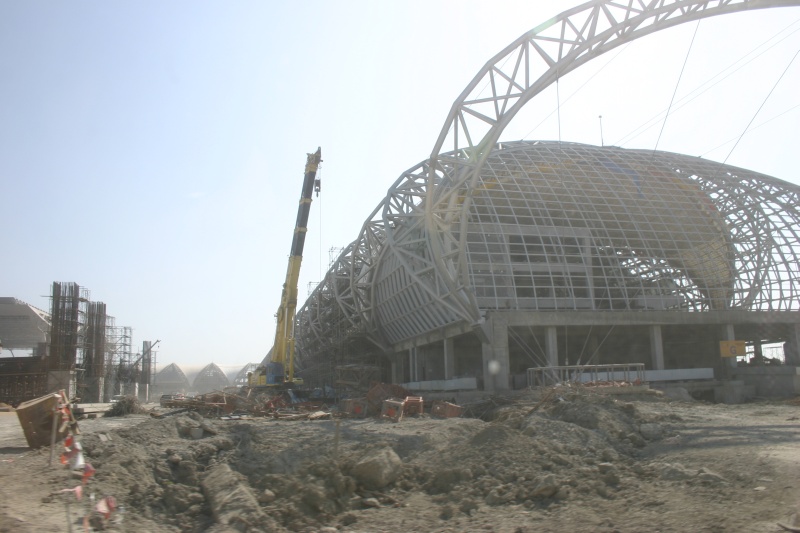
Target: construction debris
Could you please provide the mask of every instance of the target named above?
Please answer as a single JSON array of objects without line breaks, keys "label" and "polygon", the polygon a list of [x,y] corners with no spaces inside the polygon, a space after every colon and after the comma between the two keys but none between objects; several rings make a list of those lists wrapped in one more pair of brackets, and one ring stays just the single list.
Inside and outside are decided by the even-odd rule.
[{"label": "construction debris", "polygon": [[380,418],[395,422],[399,422],[403,417],[405,402],[404,400],[392,399],[387,399],[383,401]]},{"label": "construction debris", "polygon": [[435,401],[432,406],[431,413],[434,416],[442,418],[450,418],[462,416],[464,412],[464,408],[449,402],[443,401]]},{"label": "construction debris", "polygon": [[[132,415],[124,418],[88,420],[79,445],[61,446],[68,465],[82,452],[85,465],[90,463],[98,470],[85,487],[79,479],[90,472],[65,467],[63,473],[29,476],[46,458],[39,452],[4,455],[0,467],[6,489],[1,488],[0,524],[14,532],[67,531],[64,504],[71,503],[71,517],[86,517],[92,530],[170,532],[183,531],[498,531],[640,531],[647,528],[674,531],[722,530],[741,531],[777,531],[776,521],[794,527],[788,506],[797,500],[797,468],[789,461],[800,426],[785,421],[797,415],[797,407],[784,402],[726,410],[700,402],[674,402],[664,396],[637,392],[627,397],[603,394],[595,387],[557,387],[549,390],[478,397],[459,406],[453,397],[443,402],[417,396],[401,396],[385,399],[404,410],[399,423],[350,417],[339,409],[302,410],[291,404],[258,417],[246,412],[219,416],[190,410],[160,418]],[[741,459],[766,444],[784,454],[755,462]],[[464,414],[450,418],[435,416],[433,404],[445,415]],[[73,531],[84,531],[80,524],[73,522]],[[408,414],[421,403],[424,411]],[[30,501],[40,502],[29,513]]]},{"label": "construction debris", "polygon": [[144,414],[148,412],[141,404],[136,396],[124,396],[112,404],[111,403],[111,408],[105,412],[104,416],[111,417],[125,416],[131,414]]},{"label": "construction debris", "polygon": [[366,399],[342,399],[339,405],[340,412],[344,415],[359,418],[367,417],[368,405]]},{"label": "construction debris", "polygon": [[29,446],[34,449],[46,446],[52,446],[57,442],[62,441],[70,432],[79,433],[78,425],[71,410],[70,405],[63,392],[57,393],[52,393],[20,404],[15,410]]},{"label": "construction debris", "polygon": [[424,405],[423,398],[418,396],[408,396],[405,398],[404,409],[404,415],[409,416],[416,415],[420,415],[424,414]]},{"label": "construction debris", "polygon": [[410,392],[401,386],[393,384],[378,383],[373,385],[367,393],[365,398],[368,404],[371,414],[381,413],[384,400],[395,398],[404,398],[410,395]]},{"label": "construction debris", "polygon": [[[217,417],[222,420],[244,420],[262,417],[268,417],[285,421],[330,419],[336,417],[362,418],[372,416],[399,423],[405,416],[421,416],[425,414],[425,404],[422,396],[411,396],[405,388],[392,384],[378,383],[373,385],[364,398],[347,398],[340,400],[338,407],[331,410],[323,401],[312,401],[297,390],[289,389],[278,392],[261,388],[244,389],[238,393],[217,391],[193,397],[165,400],[163,407],[171,410],[165,413],[155,411],[150,413],[152,417],[159,418],[187,412],[209,417]],[[451,402],[433,402],[430,414],[440,418],[463,416],[464,408]]]}]

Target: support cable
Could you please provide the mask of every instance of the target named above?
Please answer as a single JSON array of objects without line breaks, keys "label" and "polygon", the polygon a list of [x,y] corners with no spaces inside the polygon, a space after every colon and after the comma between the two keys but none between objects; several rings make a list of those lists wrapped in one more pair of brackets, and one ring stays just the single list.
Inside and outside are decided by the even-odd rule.
[{"label": "support cable", "polygon": [[[532,327],[529,324],[528,328],[534,341],[535,342],[537,347],[542,354],[546,354],[546,350],[541,346]],[[549,366],[549,365],[547,361],[546,355],[544,356],[545,364],[541,366]]]},{"label": "support cable", "polygon": [[582,359],[585,352],[586,347],[588,343],[592,332],[593,326],[590,326],[589,331],[586,336],[585,340],[578,357],[578,365]]},{"label": "support cable", "polygon": [[733,146],[723,162],[720,165],[720,169],[724,166],[742,138],[747,132],[759,113],[771,96],[777,86],[783,78],[800,52],[800,48],[791,59],[788,64],[775,83],[749,122],[746,127]]},{"label": "support cable", "polygon": [[[589,331],[586,336],[584,343],[579,354],[579,356],[575,366],[579,367],[584,366],[588,366],[592,358],[591,356],[586,364],[582,365],[581,361],[582,361],[584,353],[593,329],[591,325]],[[576,376],[581,372],[577,369],[572,375],[572,379],[577,380]],[[599,347],[602,345],[602,341],[598,346],[596,351],[599,351]],[[607,338],[611,331],[609,331],[603,341]]]},{"label": "support cable", "polygon": [[516,343],[522,350],[525,355],[535,364],[539,364],[538,357],[536,353],[521,339],[519,335],[509,328],[509,337],[516,342]]},{"label": "support cable", "polygon": [[[615,325],[612,325],[606,335],[598,345],[593,354],[589,358],[583,366],[587,366],[591,364],[594,359],[599,352],[600,349],[615,327]],[[577,366],[581,366],[580,364]]]},{"label": "support cable", "polygon": [[[680,104],[676,109],[680,109],[687,105],[691,102],[722,82],[800,30],[800,28],[794,30],[790,33],[764,50],[735,68],[736,64],[742,61],[749,56],[755,53],[758,49],[763,47],[779,35],[798,23],[800,19],[789,25],[785,28],[765,41],[737,60],[723,69],[683,97],[679,102]],[[612,144],[619,146],[624,146],[652,127],[662,111],[647,120],[642,124]],[[724,73],[732,68],[734,69],[723,76]]]},{"label": "support cable", "polygon": [[[790,108],[762,122],[748,131],[748,132],[752,132],[781,117],[786,114],[791,112],[800,107],[800,104],[796,104]],[[722,147],[731,142],[736,140],[736,137],[733,137],[699,155],[698,157],[703,158],[707,155]]]},{"label": "support cable", "polygon": [[653,150],[652,157],[655,157],[655,154],[666,124],[667,119],[670,113],[683,74],[698,31],[701,20],[698,20],[688,49],[677,81],[673,93],[671,100],[666,112],[662,126],[657,139]]},{"label": "support cable", "polygon": [[557,115],[558,131],[558,135],[559,149],[561,146],[561,141],[562,137],[561,130],[560,105],[559,77],[557,72],[556,79],[556,85],[557,107]]},{"label": "support cable", "polygon": [[516,333],[512,328],[508,328],[509,336],[513,338],[516,342],[523,350],[524,353],[536,364],[540,366],[545,366],[547,365],[542,365],[543,357],[541,357],[532,349],[525,343],[520,334]]},{"label": "support cable", "polygon": [[[600,68],[593,74],[579,87],[566,98],[564,102],[565,104],[575,96],[610,64],[623,52],[624,52],[631,43],[628,43],[620,50]],[[554,110],[548,114],[535,126],[526,134],[522,138],[528,138],[558,110]]]}]

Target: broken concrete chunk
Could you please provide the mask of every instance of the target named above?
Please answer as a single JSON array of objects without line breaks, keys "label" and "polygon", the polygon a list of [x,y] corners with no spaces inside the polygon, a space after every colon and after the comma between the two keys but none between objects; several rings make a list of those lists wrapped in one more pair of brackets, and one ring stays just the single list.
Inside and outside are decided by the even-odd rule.
[{"label": "broken concrete chunk", "polygon": [[174,421],[178,434],[183,437],[191,437],[191,433],[192,429],[197,428],[197,423],[189,417],[181,416],[174,419]]},{"label": "broken concrete chunk", "polygon": [[369,453],[356,463],[349,474],[358,481],[358,483],[369,489],[378,489],[382,488],[396,480],[402,472],[402,461],[396,453],[390,448],[385,448]]},{"label": "broken concrete chunk", "polygon": [[540,498],[549,498],[555,495],[560,490],[560,485],[557,481],[555,475],[551,474],[548,474],[539,481],[531,494],[533,497]]},{"label": "broken concrete chunk", "polygon": [[260,502],[265,504],[272,503],[276,498],[276,494],[269,489],[265,489],[261,494],[258,499]]},{"label": "broken concrete chunk", "polygon": [[242,482],[227,464],[218,464],[210,469],[200,484],[209,503],[214,518],[217,524],[229,526],[239,531],[247,531],[250,524],[258,524],[266,530],[278,530],[277,523],[260,509],[257,499],[247,485]]},{"label": "broken concrete chunk", "polygon": [[717,473],[707,469],[703,467],[699,471],[697,475],[697,479],[701,482],[706,484],[727,483],[727,481],[724,477]]},{"label": "broken concrete chunk", "polygon": [[200,424],[200,427],[206,432],[213,435],[218,435],[219,431],[212,424],[208,422],[204,422]]},{"label": "broken concrete chunk", "polygon": [[597,465],[599,470],[601,474],[605,474],[610,472],[614,472],[617,470],[616,469],[615,465],[605,462],[607,463],[600,463]]},{"label": "broken concrete chunk", "polygon": [[366,498],[362,500],[362,504],[366,507],[378,508],[381,506],[379,501],[375,498]]}]

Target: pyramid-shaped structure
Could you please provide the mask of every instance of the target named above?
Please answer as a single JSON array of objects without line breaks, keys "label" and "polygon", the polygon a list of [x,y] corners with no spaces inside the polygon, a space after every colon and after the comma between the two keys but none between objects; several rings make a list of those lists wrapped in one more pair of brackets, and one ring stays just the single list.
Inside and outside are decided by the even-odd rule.
[{"label": "pyramid-shaped structure", "polygon": [[230,382],[221,369],[215,363],[211,363],[200,371],[194,380],[192,390],[201,394],[213,391],[220,391],[229,386]]}]

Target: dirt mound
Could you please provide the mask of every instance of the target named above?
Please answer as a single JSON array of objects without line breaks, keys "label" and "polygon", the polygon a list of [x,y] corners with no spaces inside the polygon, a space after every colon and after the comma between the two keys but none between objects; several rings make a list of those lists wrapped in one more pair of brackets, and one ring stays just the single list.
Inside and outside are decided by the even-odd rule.
[{"label": "dirt mound", "polygon": [[[672,524],[663,531],[697,530],[714,521],[726,524],[720,531],[753,523],[754,515],[722,507],[734,499],[747,502],[761,493],[752,490],[776,477],[792,475],[761,463],[752,467],[718,457],[717,448],[676,456],[669,454],[693,441],[687,420],[698,419],[698,427],[707,432],[710,419],[718,420],[721,432],[740,417],[707,405],[674,404],[659,397],[625,398],[569,389],[547,397],[494,398],[478,409],[487,421],[471,418],[436,419],[426,415],[403,419],[400,423],[371,419],[281,421],[269,419],[219,420],[188,413],[144,421],[134,427],[84,435],[82,442],[87,459],[97,469],[90,489],[99,496],[113,495],[125,510],[123,523],[109,524],[109,530],[165,532],[236,531],[409,531],[640,531],[643,524]],[[785,416],[787,405],[757,412]],[[55,512],[62,499],[51,496],[44,504]],[[783,429],[771,436],[772,443],[789,434]],[[629,516],[623,528],[617,522],[621,516]],[[782,501],[771,495],[772,509]],[[737,439],[738,433],[729,432],[725,439]],[[765,428],[782,427],[772,421]]]},{"label": "dirt mound", "polygon": [[[234,516],[236,509],[223,512],[214,509],[215,494],[208,477],[224,463],[236,476],[225,476],[224,490],[230,492],[233,478],[238,480],[236,492],[249,495],[240,501],[257,501],[277,527],[293,531],[352,521],[352,512],[374,505],[383,506],[404,499],[408,494],[420,492],[444,498],[450,514],[468,514],[482,502],[491,506],[517,504],[531,509],[546,507],[554,500],[566,500],[574,493],[612,495],[621,473],[631,470],[625,462],[645,440],[638,429],[646,419],[630,404],[592,394],[561,395],[534,411],[526,401],[504,405],[491,423],[472,419],[437,420],[426,416],[396,424],[374,420],[291,423],[262,420],[221,423],[184,415],[146,422],[132,429],[120,430],[108,441],[92,435],[83,440],[86,453],[97,469],[97,483],[102,487],[127,487],[126,504],[144,518],[185,530],[198,531],[220,521],[219,516]],[[366,481],[363,471],[375,471],[375,465],[359,466],[365,455],[386,451],[403,462],[385,489]],[[191,441],[192,428],[212,424],[218,434]]]}]

